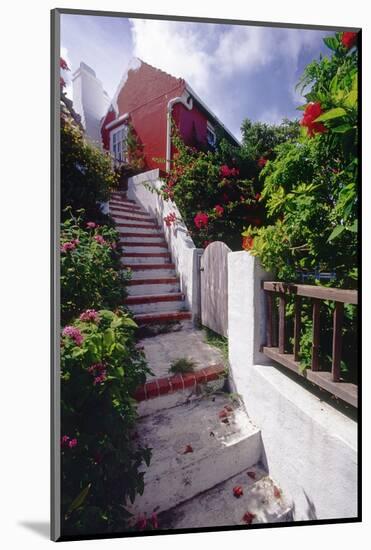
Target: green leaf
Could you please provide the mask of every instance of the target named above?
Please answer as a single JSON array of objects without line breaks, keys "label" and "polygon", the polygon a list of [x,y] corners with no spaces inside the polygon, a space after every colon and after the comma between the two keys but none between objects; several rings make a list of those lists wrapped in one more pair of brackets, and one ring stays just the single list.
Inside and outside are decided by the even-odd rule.
[{"label": "green leaf", "polygon": [[333,51],[337,51],[337,50],[339,46],[339,42],[336,37],[331,36],[329,37],[325,37],[323,40],[327,47]]},{"label": "green leaf", "polygon": [[328,242],[330,242],[336,238],[344,231],[345,227],[346,226],[340,225],[339,225],[335,227],[328,239]]},{"label": "green leaf", "polygon": [[354,127],[349,124],[342,124],[338,126],[332,128],[331,131],[335,133],[345,133],[353,129],[353,128]]},{"label": "green leaf", "polygon": [[329,110],[324,113],[315,119],[315,122],[321,122],[331,120],[335,118],[343,117],[346,113],[345,109],[341,108],[342,107],[338,107]]},{"label": "green leaf", "polygon": [[357,90],[353,90],[345,97],[344,102],[345,105],[350,108],[356,108],[357,104],[358,97],[358,93]]},{"label": "green leaf", "polygon": [[74,510],[82,505],[88,494],[91,487],[91,483],[89,483],[89,485],[82,490],[79,494],[73,501],[68,509],[67,514],[67,515],[71,514]]},{"label": "green leaf", "polygon": [[115,339],[115,335],[113,330],[110,328],[109,328],[105,330],[103,336],[103,341],[106,348],[107,346],[107,348],[111,346]]},{"label": "green leaf", "polygon": [[353,224],[349,227],[348,228],[349,231],[356,233],[358,232],[358,220],[355,220]]}]

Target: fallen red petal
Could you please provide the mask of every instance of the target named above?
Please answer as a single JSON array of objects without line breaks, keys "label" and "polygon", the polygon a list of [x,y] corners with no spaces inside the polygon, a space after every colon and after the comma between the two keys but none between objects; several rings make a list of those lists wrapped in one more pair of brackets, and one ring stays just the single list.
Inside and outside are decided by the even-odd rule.
[{"label": "fallen red petal", "polygon": [[247,474],[250,478],[255,480],[256,478],[256,472],[252,471],[248,471]]},{"label": "fallen red petal", "polygon": [[278,499],[279,498],[281,497],[281,493],[280,489],[278,489],[275,485],[274,488],[274,497]]},{"label": "fallen red petal", "polygon": [[192,453],[193,453],[193,449],[191,445],[187,445],[183,453],[183,454]]},{"label": "fallen red petal", "polygon": [[256,515],[249,512],[246,512],[243,517],[243,521],[247,524],[251,524],[253,520],[256,516]]},{"label": "fallen red petal", "polygon": [[237,498],[241,497],[243,494],[243,490],[241,486],[235,486],[233,489],[233,495]]}]

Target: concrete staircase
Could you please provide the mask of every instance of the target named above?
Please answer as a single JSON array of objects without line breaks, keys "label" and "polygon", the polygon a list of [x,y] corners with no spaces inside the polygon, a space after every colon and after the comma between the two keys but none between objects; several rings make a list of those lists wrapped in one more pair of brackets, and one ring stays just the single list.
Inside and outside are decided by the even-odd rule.
[{"label": "concrete staircase", "polygon": [[164,236],[156,221],[136,203],[127,199],[124,193],[113,193],[109,204],[110,212],[116,223],[117,228],[120,234],[120,242],[124,251],[123,262],[123,267],[132,271],[132,278],[128,286],[129,295],[126,301],[128,308],[133,312],[135,320],[139,325],[158,324],[191,319],[191,314],[185,306],[185,298],[180,290],[179,279],[176,274]]},{"label": "concrete staircase", "polygon": [[[203,331],[194,327],[191,321],[191,313],[185,307],[185,302],[164,236],[157,224],[137,203],[127,200],[124,194],[114,193],[110,202],[110,212],[117,224],[123,248],[123,266],[132,268],[132,278],[128,286],[129,294],[126,303],[138,324],[153,326],[165,324],[166,330],[149,333],[138,342],[145,354],[153,374],[136,392],[139,416],[135,437],[139,446],[152,448],[152,456],[149,468],[144,468],[144,493],[127,506],[133,517],[133,524],[144,515],[149,519],[154,512],[160,516],[160,528],[168,529],[202,527],[288,521],[290,509],[280,490],[259,464],[263,450],[260,430],[251,422],[241,401],[227,392],[228,387],[226,361],[221,352],[206,342]],[[194,362],[194,372],[172,373],[168,369],[177,359],[186,357]],[[242,486],[244,494],[237,498],[233,494],[234,484]],[[214,493],[219,499],[220,504],[211,505]]]}]

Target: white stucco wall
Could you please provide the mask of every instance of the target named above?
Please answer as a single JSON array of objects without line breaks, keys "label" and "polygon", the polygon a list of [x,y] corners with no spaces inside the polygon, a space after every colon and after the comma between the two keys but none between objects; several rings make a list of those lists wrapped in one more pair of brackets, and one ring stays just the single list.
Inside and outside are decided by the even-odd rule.
[{"label": "white stucco wall", "polygon": [[248,413],[261,430],[264,450],[264,459],[271,475],[292,500],[295,520],[356,517],[357,513],[357,423],[309,391],[294,374],[289,373],[282,367],[273,365],[259,350],[264,340],[265,310],[261,280],[271,278],[261,267],[258,260],[246,252],[233,252],[228,255],[229,329],[229,355],[231,372],[236,391],[242,396]]},{"label": "white stucco wall", "polygon": [[162,183],[159,177],[159,170],[155,169],[129,178],[127,195],[129,199],[135,200],[157,220],[165,235],[176,271],[180,279],[181,290],[185,295],[187,307],[191,309],[195,321],[199,315],[199,257],[203,254],[203,249],[196,248],[192,239],[189,235],[186,227],[182,221],[167,227],[163,219],[171,212],[175,212],[179,220],[181,216],[175,204],[171,201],[164,201],[155,191],[161,189]]}]

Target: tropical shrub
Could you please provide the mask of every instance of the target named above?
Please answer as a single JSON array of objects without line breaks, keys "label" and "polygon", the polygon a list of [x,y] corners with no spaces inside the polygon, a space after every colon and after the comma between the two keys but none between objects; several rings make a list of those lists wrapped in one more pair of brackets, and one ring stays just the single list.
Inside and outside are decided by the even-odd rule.
[{"label": "tropical shrub", "polygon": [[89,142],[84,136],[83,130],[78,121],[78,116],[74,111],[71,103],[63,92],[61,98],[61,130],[60,134],[61,144],[61,204],[62,212],[69,205],[75,212],[83,207],[89,219],[94,219],[100,212],[99,203],[107,201],[109,197],[110,188],[116,188],[118,184],[118,175],[114,172],[109,154],[103,152],[97,147]]},{"label": "tropical shrub", "polygon": [[[312,276],[312,282],[317,282],[313,273],[318,272],[331,272],[333,280],[327,284],[337,287],[357,288],[357,215],[358,211],[357,190],[358,168],[357,148],[358,140],[358,61],[356,44],[357,38],[356,33],[338,33],[323,40],[333,53],[330,57],[322,57],[308,65],[301,80],[302,91],[309,90],[305,95],[307,102],[303,109],[301,137],[276,146],[275,157],[267,162],[261,173],[263,187],[261,195],[267,210],[268,224],[259,228],[250,225],[243,233],[243,247],[259,257],[264,267],[275,274],[278,279],[286,281],[300,281],[303,274]],[[342,371],[354,379],[356,375],[356,360],[352,349],[356,335],[356,315],[354,306],[346,306],[345,311]],[[331,352],[331,322],[333,305],[329,303],[322,306],[321,333],[321,349],[323,365],[329,364]],[[304,306],[301,346],[301,362],[306,368],[310,363],[311,332],[312,324],[309,303]]]},{"label": "tropical shrub", "polygon": [[115,311],[88,309],[80,314],[78,319],[63,329],[61,345],[61,415],[62,517],[64,534],[83,534],[121,531],[127,527],[130,515],[125,507],[129,501],[133,502],[136,494],[143,492],[143,472],[139,470],[144,463],[148,465],[151,453],[149,448],[142,448],[138,445],[135,432],[136,409],[132,395],[138,385],[144,383],[148,370],[143,355],[136,349],[134,338],[135,322],[121,309]]},{"label": "tropical shrub", "polygon": [[129,277],[128,272],[122,271],[120,263],[120,249],[118,239],[118,232],[113,228],[105,225],[101,226],[92,221],[84,222],[83,210],[75,217],[69,208],[65,214],[70,216],[62,223],[61,230],[60,261],[61,306],[62,322],[67,322],[83,310],[89,308],[114,308],[122,304],[126,295],[125,282]]}]

